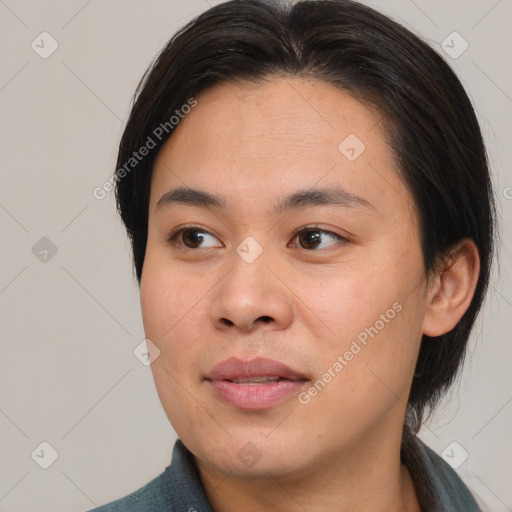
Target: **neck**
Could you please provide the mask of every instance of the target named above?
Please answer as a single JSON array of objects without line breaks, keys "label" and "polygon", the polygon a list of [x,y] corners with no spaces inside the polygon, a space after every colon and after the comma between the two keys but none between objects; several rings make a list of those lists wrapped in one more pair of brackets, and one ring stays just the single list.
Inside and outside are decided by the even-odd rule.
[{"label": "neck", "polygon": [[256,512],[272,510],[280,512],[319,512],[323,511],[356,512],[421,512],[411,476],[406,468],[400,461],[399,443],[391,446],[377,442],[369,449],[352,449],[342,453],[330,454],[303,470],[286,473],[275,474],[269,473],[243,476],[226,474],[202,460],[196,459],[201,479],[214,512],[239,512],[239,510],[250,510]]}]

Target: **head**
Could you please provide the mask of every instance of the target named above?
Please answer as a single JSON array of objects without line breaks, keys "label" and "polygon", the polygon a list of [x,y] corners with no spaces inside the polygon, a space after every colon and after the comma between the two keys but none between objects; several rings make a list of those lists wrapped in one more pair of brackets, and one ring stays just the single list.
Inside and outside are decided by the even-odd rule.
[{"label": "head", "polygon": [[[119,148],[118,170],[143,146],[150,150],[116,181],[118,208],[132,243],[135,272],[139,284],[146,335],[161,352],[151,366],[162,404],[178,435],[196,456],[222,469],[242,474],[273,470],[288,475],[351,447],[379,443],[394,425],[399,442],[406,412],[406,428],[416,432],[425,413],[431,410],[453,382],[462,363],[468,338],[488,283],[493,243],[493,202],[486,155],[477,119],[466,93],[452,70],[436,52],[405,28],[365,6],[347,0],[301,1],[288,6],[260,0],[232,1],[211,8],[184,27],[167,44],[142,80]],[[295,369],[304,384],[297,396],[263,409],[233,407],[218,398],[210,385],[214,365],[230,357],[246,359],[269,356]],[[255,465],[245,465],[240,453],[255,446],[262,459]]]}]

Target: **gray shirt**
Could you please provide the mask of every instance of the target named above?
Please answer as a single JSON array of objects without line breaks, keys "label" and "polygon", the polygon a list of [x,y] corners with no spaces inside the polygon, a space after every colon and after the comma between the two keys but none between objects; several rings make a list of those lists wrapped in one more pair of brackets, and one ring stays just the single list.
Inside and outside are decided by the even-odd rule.
[{"label": "gray shirt", "polygon": [[[89,512],[213,512],[203,487],[193,455],[184,445],[181,440],[177,440],[174,446],[171,464],[156,478],[140,489],[125,497],[95,509]],[[430,481],[440,507],[436,512],[482,512],[466,486],[454,470],[438,455],[420,440],[416,439],[419,446],[425,471]]]}]

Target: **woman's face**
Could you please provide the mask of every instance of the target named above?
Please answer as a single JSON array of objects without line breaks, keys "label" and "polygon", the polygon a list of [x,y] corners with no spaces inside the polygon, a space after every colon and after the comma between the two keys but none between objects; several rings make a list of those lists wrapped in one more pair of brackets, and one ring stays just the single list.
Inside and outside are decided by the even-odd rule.
[{"label": "woman's face", "polygon": [[146,337],[161,351],[151,365],[157,390],[166,413],[178,435],[199,460],[216,469],[238,475],[298,475],[350,454],[360,456],[386,441],[398,449],[407,399],[421,340],[427,298],[417,220],[410,194],[402,183],[377,114],[339,90],[323,82],[298,79],[277,79],[258,85],[222,84],[204,91],[159,154],[152,179],[147,247],[141,282],[142,311]]}]

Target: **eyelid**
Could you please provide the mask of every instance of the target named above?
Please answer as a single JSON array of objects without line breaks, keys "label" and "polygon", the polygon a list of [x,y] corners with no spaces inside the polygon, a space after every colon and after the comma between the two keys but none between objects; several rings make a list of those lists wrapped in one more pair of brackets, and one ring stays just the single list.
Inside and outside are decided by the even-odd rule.
[{"label": "eyelid", "polygon": [[[302,232],[309,231],[318,231],[327,234],[331,235],[339,239],[340,242],[348,242],[351,240],[346,236],[342,235],[331,230],[322,228],[319,224],[308,224],[296,229],[293,234],[292,240],[295,240]],[[319,251],[311,250],[307,250],[307,252],[318,252],[323,249],[317,250]],[[329,249],[330,245],[329,247],[324,249]],[[336,243],[332,246],[337,245]]]},{"label": "eyelid", "polygon": [[[183,246],[183,244],[178,244],[176,240],[180,234],[188,229],[196,230],[199,232],[208,234],[218,240],[222,247],[225,246],[219,241],[217,236],[212,233],[208,230],[198,225],[192,224],[185,224],[179,226],[173,230],[167,239],[167,241],[175,244],[186,250],[196,251],[202,248],[193,249]],[[309,225],[304,225],[298,228],[293,232],[292,241],[296,239],[302,232],[309,231],[317,231],[334,236],[336,238],[341,242],[348,242],[349,238],[333,231],[323,228],[317,224],[307,224]],[[314,250],[308,250],[308,252],[319,252]],[[204,249],[209,249],[212,247],[205,247]],[[286,246],[290,246],[290,241]],[[332,244],[333,246],[338,244]],[[297,247],[295,244],[293,247]]]},{"label": "eyelid", "polygon": [[[185,247],[181,244],[178,244],[176,239],[182,232],[191,229],[195,230],[199,232],[207,234],[213,237],[223,246],[222,242],[219,241],[217,236],[212,233],[208,230],[198,225],[192,224],[185,224],[179,226],[173,230],[169,236],[167,237],[167,241],[174,244],[179,245],[183,248],[187,250],[197,250],[202,248],[192,249]],[[206,247],[202,249],[207,249],[212,247]]]}]

